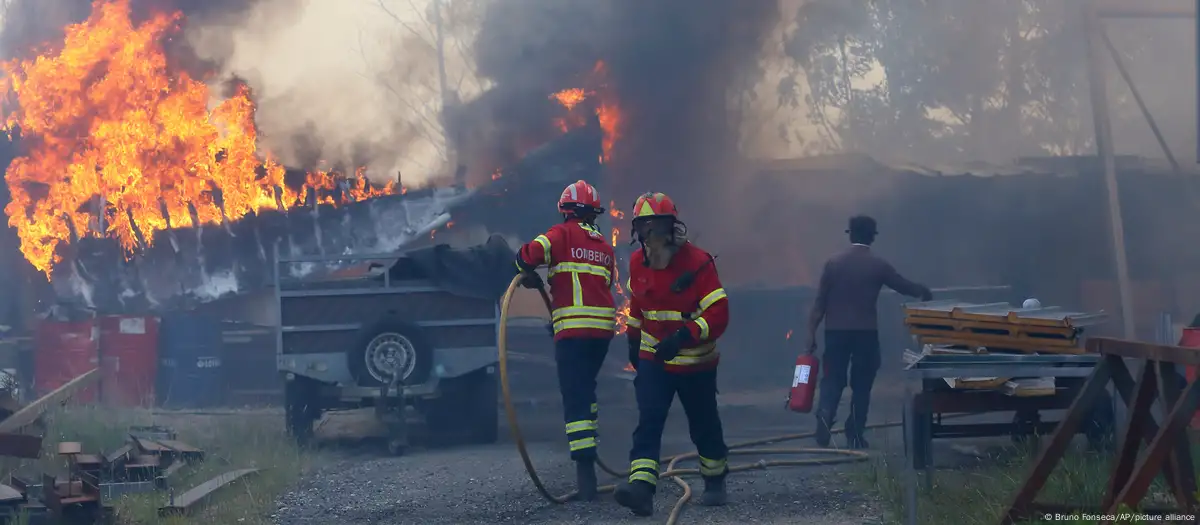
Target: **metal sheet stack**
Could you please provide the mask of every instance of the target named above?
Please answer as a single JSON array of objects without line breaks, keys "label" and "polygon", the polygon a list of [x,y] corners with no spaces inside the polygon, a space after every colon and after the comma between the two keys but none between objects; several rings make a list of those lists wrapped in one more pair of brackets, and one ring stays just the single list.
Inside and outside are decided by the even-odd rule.
[{"label": "metal sheet stack", "polygon": [[[922,353],[946,354],[1011,353],[1036,354],[1080,354],[1084,352],[1082,335],[1084,327],[1105,322],[1108,316],[1103,312],[1090,313],[1071,311],[1058,307],[1020,308],[1007,303],[978,304],[948,300],[906,304],[904,323],[923,349]],[[1046,395],[1047,386],[1042,379],[984,378],[947,378],[947,383],[954,388],[994,389],[1002,387],[1010,395]],[[906,358],[910,360],[920,355],[910,351]],[[1048,391],[1053,394],[1052,382]]]}]

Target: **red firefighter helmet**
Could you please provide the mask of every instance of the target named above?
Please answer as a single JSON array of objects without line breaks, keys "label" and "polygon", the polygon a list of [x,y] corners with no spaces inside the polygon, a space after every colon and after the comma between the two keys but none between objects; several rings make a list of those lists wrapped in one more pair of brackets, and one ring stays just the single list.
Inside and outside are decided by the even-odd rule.
[{"label": "red firefighter helmet", "polygon": [[678,211],[673,201],[667,195],[657,192],[647,192],[636,199],[633,209],[633,220],[654,217],[667,217],[678,218]]},{"label": "red firefighter helmet", "polygon": [[558,202],[559,209],[564,212],[591,213],[599,214],[604,212],[597,191],[594,187],[583,180],[578,181],[566,187],[562,193]]}]

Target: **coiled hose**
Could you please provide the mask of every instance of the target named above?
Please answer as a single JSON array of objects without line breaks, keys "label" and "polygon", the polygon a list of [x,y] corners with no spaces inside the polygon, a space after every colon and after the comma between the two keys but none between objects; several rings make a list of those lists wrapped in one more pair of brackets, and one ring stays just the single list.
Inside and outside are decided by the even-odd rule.
[{"label": "coiled hose", "polygon": [[[766,460],[730,466],[729,473],[777,467],[825,465],[866,461],[869,457],[865,452],[853,450],[814,448],[747,448],[757,446],[797,440],[812,437],[814,432],[775,436],[732,444],[728,445],[730,455],[747,455],[754,456],[811,454],[833,456],[825,458]],[[512,280],[501,302],[498,341],[498,356],[502,393],[509,429],[528,474],[539,493],[548,501],[555,504],[564,504],[575,496],[574,492],[561,495],[553,495],[542,481],[533,465],[522,434],[512,399],[508,373],[507,348],[507,325],[511,300],[521,281],[520,274]],[[677,468],[679,462],[697,459],[699,454],[692,452],[666,458],[667,470],[660,474],[660,479],[669,478],[681,488],[683,493],[673,507],[667,520],[667,525],[675,525],[684,506],[692,497],[692,489],[681,477],[700,474],[697,468]],[[617,478],[628,477],[628,471],[617,471],[598,459],[597,464],[601,470]],[[900,421],[880,424],[868,425],[867,429],[874,429],[901,426]],[[541,288],[540,293],[548,311],[552,310],[550,300],[545,290]],[[617,485],[608,485],[598,488],[601,493],[613,492]],[[843,433],[845,429],[836,429],[831,433]]]}]

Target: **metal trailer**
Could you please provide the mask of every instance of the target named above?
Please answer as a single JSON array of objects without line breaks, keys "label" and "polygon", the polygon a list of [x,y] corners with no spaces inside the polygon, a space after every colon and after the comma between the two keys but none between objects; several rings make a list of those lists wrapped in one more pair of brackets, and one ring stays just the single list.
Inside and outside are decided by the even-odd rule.
[{"label": "metal trailer", "polygon": [[[494,443],[498,436],[498,411],[497,346],[499,311],[497,302],[452,294],[429,281],[393,278],[391,268],[405,257],[403,253],[341,256],[280,257],[276,248],[274,284],[279,317],[276,335],[277,367],[284,380],[287,430],[301,443],[312,439],[313,425],[325,411],[371,407],[389,430],[388,447],[393,454],[402,454],[408,445],[408,407],[424,418],[432,439],[440,443]],[[357,276],[325,279],[291,279],[289,268],[298,265],[331,265],[345,268],[349,264],[364,269]]]}]

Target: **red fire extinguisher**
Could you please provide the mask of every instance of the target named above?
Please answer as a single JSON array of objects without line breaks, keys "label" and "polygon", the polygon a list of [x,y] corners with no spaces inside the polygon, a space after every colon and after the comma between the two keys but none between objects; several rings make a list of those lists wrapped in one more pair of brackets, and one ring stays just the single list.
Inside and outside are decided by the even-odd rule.
[{"label": "red fire extinguisher", "polygon": [[813,407],[819,369],[819,361],[816,356],[806,353],[800,355],[797,359],[792,383],[787,400],[787,408],[792,411],[800,413],[810,413]]}]

